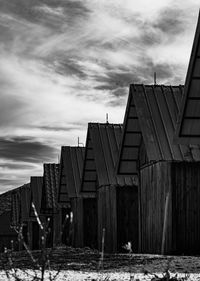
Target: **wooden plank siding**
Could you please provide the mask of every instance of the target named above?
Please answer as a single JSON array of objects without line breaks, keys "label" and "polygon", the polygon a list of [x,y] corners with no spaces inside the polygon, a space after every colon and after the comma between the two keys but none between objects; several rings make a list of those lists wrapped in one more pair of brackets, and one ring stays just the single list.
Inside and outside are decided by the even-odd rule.
[{"label": "wooden plank siding", "polygon": [[82,199],[83,209],[83,242],[84,246],[89,247],[93,249],[97,249],[97,199],[95,198],[84,198]]},{"label": "wooden plank siding", "polygon": [[105,229],[105,252],[123,252],[123,247],[127,242],[131,242],[133,247],[133,252],[138,252],[138,190],[136,186],[128,186],[124,187],[116,186],[105,186],[98,189],[98,246],[101,250],[102,237],[103,229]]},{"label": "wooden plank siding", "polygon": [[117,235],[118,233],[117,242],[117,247],[118,251],[122,251],[124,249],[121,247],[131,241],[133,253],[137,253],[138,251],[139,224],[138,217],[138,188],[135,186],[127,186],[125,187],[116,187],[117,195],[116,193],[117,205]]},{"label": "wooden plank siding", "polygon": [[183,162],[181,163],[172,163],[171,169],[172,173],[172,177],[173,191],[172,195],[173,197],[173,219],[174,237],[176,252],[178,254],[193,255],[200,254],[200,194],[200,163],[187,163]]},{"label": "wooden plank siding", "polygon": [[167,224],[166,239],[164,249],[165,254],[178,254],[193,255],[200,254],[200,207],[199,203],[200,199],[200,163],[178,162],[167,162],[161,161],[145,167],[141,169],[141,192],[140,196],[141,206],[141,212],[140,216],[141,224],[141,236],[140,251],[143,253],[149,253],[160,254],[162,241],[164,216],[166,197],[169,191],[169,205],[167,217]]},{"label": "wooden plank siding", "polygon": [[[141,239],[140,252],[145,253],[161,253],[162,234],[164,218],[165,201],[168,191],[171,195],[171,167],[170,162],[159,162],[142,168],[140,172],[141,176],[141,191],[140,195],[141,211],[140,217],[141,223]],[[171,215],[172,209],[171,200],[170,200],[168,216],[167,217],[167,231],[165,249],[165,253],[170,253],[172,248],[172,219]]]},{"label": "wooden plank siding", "polygon": [[81,198],[72,198],[71,201],[71,207],[73,215],[73,219],[72,224],[70,231],[70,233],[71,245],[74,247],[82,247],[84,246],[83,239],[83,199]]},{"label": "wooden plank siding", "polygon": [[116,188],[113,186],[105,186],[98,189],[98,241],[98,245],[99,249],[101,249],[103,228],[104,230],[105,228],[105,252],[117,252],[117,221],[116,192]]}]

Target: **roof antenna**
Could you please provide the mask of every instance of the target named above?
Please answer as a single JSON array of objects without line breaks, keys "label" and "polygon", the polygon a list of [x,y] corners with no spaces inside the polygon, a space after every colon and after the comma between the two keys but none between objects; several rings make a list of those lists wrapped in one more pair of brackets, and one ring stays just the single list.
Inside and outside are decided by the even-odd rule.
[{"label": "roof antenna", "polygon": [[108,113],[106,113],[106,124],[109,124],[108,117]]},{"label": "roof antenna", "polygon": [[84,144],[80,142],[80,138],[78,136],[78,147],[80,147],[80,145],[84,146]]},{"label": "roof antenna", "polygon": [[156,72],[154,72],[154,85],[157,85],[156,78]]}]

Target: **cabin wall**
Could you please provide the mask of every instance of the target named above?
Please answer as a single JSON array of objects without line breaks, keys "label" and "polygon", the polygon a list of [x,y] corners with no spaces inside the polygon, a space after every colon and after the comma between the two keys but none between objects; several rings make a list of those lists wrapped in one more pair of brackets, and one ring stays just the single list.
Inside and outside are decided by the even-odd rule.
[{"label": "cabin wall", "polygon": [[98,228],[97,221],[98,221],[97,216],[97,201],[96,197],[94,198],[83,198],[83,241],[84,247],[89,247],[93,249],[97,249],[97,226]]},{"label": "cabin wall", "polygon": [[162,240],[164,220],[165,206],[166,202],[167,194],[169,194],[169,201],[166,224],[166,234],[164,252],[169,254],[172,250],[172,213],[171,190],[172,186],[171,181],[171,162],[158,162],[142,168],[141,167],[140,174],[140,230],[141,234],[140,239],[140,247],[139,251],[143,253],[161,253]]},{"label": "cabin wall", "polygon": [[59,243],[69,246],[71,245],[70,242],[70,235],[69,237],[70,231],[70,220],[71,208],[68,204],[68,206],[61,206],[60,212],[59,215],[59,219],[60,231],[62,232],[59,239]]},{"label": "cabin wall", "polygon": [[61,242],[61,238],[62,240],[61,234],[62,228],[60,219],[61,217],[61,208],[59,208],[57,213],[53,215],[53,246],[56,246],[60,244]]},{"label": "cabin wall", "polygon": [[81,198],[72,198],[71,201],[71,207],[73,216],[73,220],[70,229],[70,235],[69,233],[70,239],[70,244],[74,247],[83,247],[83,199]]},{"label": "cabin wall", "polygon": [[123,246],[129,242],[131,242],[133,252],[136,253],[138,252],[139,222],[138,211],[138,187],[136,186],[129,186],[127,187],[118,187],[116,188],[117,194],[117,207],[116,205],[117,211],[117,250],[120,252],[124,251],[123,250]]},{"label": "cabin wall", "polygon": [[177,254],[185,254],[189,255],[193,254],[200,254],[200,194],[200,162],[192,163],[180,162],[182,163],[172,163],[172,170],[173,192],[172,191],[173,199],[173,211],[174,245]]},{"label": "cabin wall", "polygon": [[98,189],[98,246],[101,251],[101,249],[103,228],[105,228],[105,252],[124,252],[123,246],[129,242],[133,243],[132,244],[132,248],[134,252],[138,252],[138,238],[139,234],[138,223],[138,188],[135,186],[131,187],[109,186],[105,186]]},{"label": "cabin wall", "polygon": [[[0,252],[2,252],[4,251],[4,247],[6,247],[9,249],[14,248],[14,250],[18,250],[19,245],[18,244],[17,235],[15,231],[10,227],[11,220],[11,216],[10,212],[4,212],[0,217]],[[11,246],[11,241],[13,241],[13,243]]]},{"label": "cabin wall", "polygon": [[100,188],[99,188],[97,193],[98,203],[98,247],[100,251],[102,247],[102,237],[103,229],[105,229],[105,247],[104,245],[105,252],[116,252],[117,250],[117,217],[116,200],[117,202],[116,195],[116,187],[112,186],[104,186]]}]

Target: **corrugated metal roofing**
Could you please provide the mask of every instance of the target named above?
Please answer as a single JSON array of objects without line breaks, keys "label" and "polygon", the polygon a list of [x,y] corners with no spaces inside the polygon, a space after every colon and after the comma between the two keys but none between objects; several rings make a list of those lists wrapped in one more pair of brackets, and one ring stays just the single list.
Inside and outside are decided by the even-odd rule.
[{"label": "corrugated metal roofing", "polygon": [[192,51],[186,78],[184,94],[181,106],[180,114],[179,116],[176,135],[178,139],[176,140],[180,143],[191,144],[200,144],[200,14],[199,16],[196,31],[194,39]]},{"label": "corrugated metal roofing", "polygon": [[139,119],[139,123],[144,141],[149,161],[167,160],[182,161],[200,161],[200,147],[174,144],[174,137],[177,119],[180,107],[183,91],[183,86],[171,86],[149,85],[146,86],[142,85],[131,85],[131,92],[135,104],[137,115]]},{"label": "corrugated metal roofing", "polygon": [[127,175],[125,176],[120,176],[116,174],[115,166],[116,166],[119,155],[119,150],[122,136],[122,132],[123,128],[121,124],[111,124],[107,123],[103,124],[95,123],[89,123],[88,128],[90,135],[94,154],[96,169],[98,177],[98,186],[114,185],[125,186],[127,185],[130,186],[137,184],[136,177]]},{"label": "corrugated metal roofing", "polygon": [[69,202],[69,198],[78,197],[80,193],[81,184],[81,180],[83,168],[83,161],[84,157],[85,149],[84,147],[70,146],[62,146],[61,151],[60,171],[59,192],[59,197],[58,195],[59,202]]},{"label": "corrugated metal roofing", "polygon": [[57,203],[58,188],[59,170],[59,164],[49,163],[48,164],[44,164],[44,174],[43,178],[44,182],[43,181],[42,206],[42,210],[47,210],[56,211],[58,206]]},{"label": "corrugated metal roofing", "polygon": [[[38,213],[39,214],[40,214],[41,204],[42,193],[43,183],[43,177],[31,177],[30,187],[31,189],[31,203],[33,202],[35,206]],[[30,216],[35,217],[32,207],[30,203]]]}]

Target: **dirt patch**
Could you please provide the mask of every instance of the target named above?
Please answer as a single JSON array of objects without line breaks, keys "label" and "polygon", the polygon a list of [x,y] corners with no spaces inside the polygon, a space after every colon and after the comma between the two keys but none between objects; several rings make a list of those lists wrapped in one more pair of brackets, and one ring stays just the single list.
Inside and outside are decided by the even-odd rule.
[{"label": "dirt patch", "polygon": [[[176,272],[183,273],[187,272],[192,273],[200,273],[200,257],[188,256],[168,256],[136,254],[105,254],[103,262],[103,266],[102,271],[106,273],[115,271],[116,272],[123,272],[141,273],[150,272],[150,273],[157,272],[164,272],[168,267],[171,272]],[[50,255],[51,268],[54,269],[61,268],[61,270],[88,271],[96,271],[98,267],[100,256],[99,251],[94,251],[88,248],[78,249],[80,248],[75,249],[70,247],[61,247],[54,249]],[[21,252],[14,252],[12,259],[14,264],[16,268],[24,268],[29,269],[34,268],[28,254],[24,251]],[[9,266],[9,264],[5,254],[1,254],[0,259],[0,269],[2,269]],[[33,255],[35,258],[39,258],[41,252],[37,251],[33,251]]]}]

